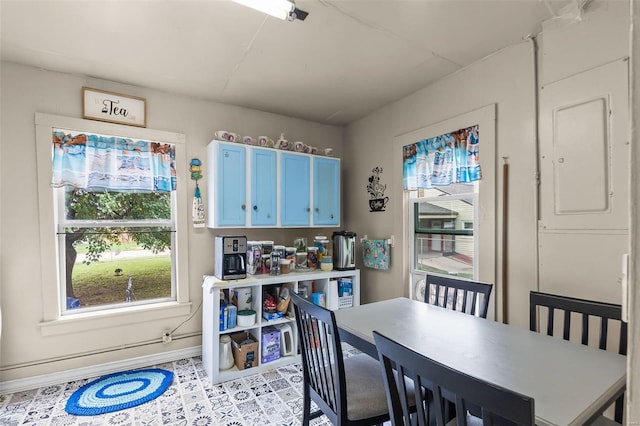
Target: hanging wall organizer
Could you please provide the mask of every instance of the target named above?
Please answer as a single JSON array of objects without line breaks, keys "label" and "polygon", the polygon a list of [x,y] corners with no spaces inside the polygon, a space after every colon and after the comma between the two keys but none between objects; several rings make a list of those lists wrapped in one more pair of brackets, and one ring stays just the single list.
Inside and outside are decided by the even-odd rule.
[{"label": "hanging wall organizer", "polygon": [[196,184],[192,206],[192,211],[193,227],[198,228],[205,227],[205,211],[200,189],[197,181],[202,178],[201,167],[201,162],[198,158],[193,158],[190,163],[191,180],[195,180]]}]

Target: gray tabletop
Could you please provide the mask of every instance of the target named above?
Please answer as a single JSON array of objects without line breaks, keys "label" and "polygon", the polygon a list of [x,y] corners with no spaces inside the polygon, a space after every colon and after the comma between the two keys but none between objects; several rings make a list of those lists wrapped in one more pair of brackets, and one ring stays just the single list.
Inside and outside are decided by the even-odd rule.
[{"label": "gray tabletop", "polygon": [[375,347],[372,332],[377,331],[428,357],[453,368],[523,394],[534,397],[535,401],[536,425],[582,425],[601,412],[624,391],[626,384],[626,357],[545,335],[404,298],[398,298],[335,311],[341,339],[372,355]]}]

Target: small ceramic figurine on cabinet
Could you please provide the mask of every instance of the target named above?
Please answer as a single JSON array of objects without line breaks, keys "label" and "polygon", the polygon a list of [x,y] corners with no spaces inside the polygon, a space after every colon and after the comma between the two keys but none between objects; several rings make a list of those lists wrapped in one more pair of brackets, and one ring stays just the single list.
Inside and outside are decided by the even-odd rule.
[{"label": "small ceramic figurine on cabinet", "polygon": [[278,140],[276,141],[275,148],[284,150],[288,150],[289,148],[289,143],[285,136],[282,132]]}]

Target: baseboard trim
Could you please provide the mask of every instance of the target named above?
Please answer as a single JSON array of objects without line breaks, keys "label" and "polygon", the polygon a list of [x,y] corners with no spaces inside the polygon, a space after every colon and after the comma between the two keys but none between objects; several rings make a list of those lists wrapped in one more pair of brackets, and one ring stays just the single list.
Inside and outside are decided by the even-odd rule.
[{"label": "baseboard trim", "polygon": [[54,373],[7,381],[0,383],[0,394],[8,394],[78,380],[99,376],[120,371],[146,367],[173,361],[184,358],[188,358],[202,355],[202,350],[201,346],[194,347],[160,353],[152,355],[144,356],[87,367],[62,371]]}]

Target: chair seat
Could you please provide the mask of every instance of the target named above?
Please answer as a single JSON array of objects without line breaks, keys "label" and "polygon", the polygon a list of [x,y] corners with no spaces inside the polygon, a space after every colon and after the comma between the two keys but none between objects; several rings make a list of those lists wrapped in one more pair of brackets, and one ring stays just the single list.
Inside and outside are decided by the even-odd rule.
[{"label": "chair seat", "polygon": [[355,355],[344,359],[346,385],[348,398],[347,416],[351,421],[383,415],[388,413],[388,408],[384,383],[379,362],[366,354]]},{"label": "chair seat", "polygon": [[[479,417],[474,416],[473,414],[467,413],[466,419],[467,423],[467,426],[483,426],[483,419]],[[516,426],[516,424],[503,419],[498,417],[499,418],[494,418],[494,426]],[[454,418],[448,422],[445,426],[457,426],[457,418]],[[602,426],[608,426],[610,425],[603,424]]]},{"label": "chair seat", "polygon": [[595,426],[620,426],[620,424],[609,418],[604,416],[600,416],[590,425]]},{"label": "chair seat", "polygon": [[[483,426],[483,422],[482,418],[476,417],[470,414],[467,414],[467,426]],[[446,425],[447,426],[457,426],[457,418],[453,418],[453,419],[449,421]]]}]

